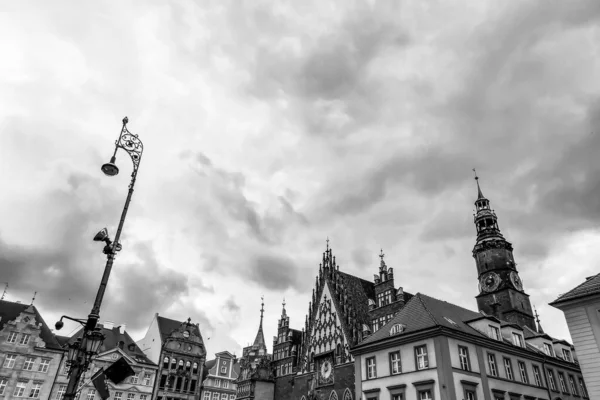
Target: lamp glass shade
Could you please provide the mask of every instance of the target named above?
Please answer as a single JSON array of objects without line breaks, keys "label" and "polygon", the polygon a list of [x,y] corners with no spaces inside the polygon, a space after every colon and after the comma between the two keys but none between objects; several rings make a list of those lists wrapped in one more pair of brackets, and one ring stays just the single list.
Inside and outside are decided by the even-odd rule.
[{"label": "lamp glass shade", "polygon": [[102,165],[101,169],[104,174],[110,176],[114,176],[118,174],[119,173],[119,169],[118,168],[113,162],[109,162]]},{"label": "lamp glass shade", "polygon": [[80,345],[79,339],[78,341],[74,343],[69,346],[68,355],[68,361],[72,362],[76,361],[79,348],[79,343]]},{"label": "lamp glass shade", "polygon": [[93,332],[91,332],[87,335],[87,339],[85,343],[86,348],[86,352],[90,354],[96,354],[98,351],[104,339],[104,335],[101,333],[97,331]]}]

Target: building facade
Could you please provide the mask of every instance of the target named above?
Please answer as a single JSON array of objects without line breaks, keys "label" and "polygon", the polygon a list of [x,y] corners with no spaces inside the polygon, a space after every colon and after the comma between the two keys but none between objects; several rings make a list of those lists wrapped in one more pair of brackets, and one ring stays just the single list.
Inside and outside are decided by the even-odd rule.
[{"label": "building facade", "polygon": [[8,399],[25,397],[30,398],[48,399],[51,393],[52,387],[64,357],[65,353],[48,327],[35,306],[14,302],[0,300],[0,399]]},{"label": "building facade", "polygon": [[[107,382],[110,394],[110,399],[119,400],[151,400],[158,367],[155,363],[148,359],[126,331],[126,325],[115,327],[112,322],[108,321],[98,326],[105,337],[98,354],[93,360],[89,368],[82,377],[80,381],[79,399],[96,400],[100,398],[90,379],[96,371],[102,368],[106,369],[117,360],[123,357],[136,373],[129,377],[117,385],[109,380]],[[52,391],[51,400],[61,400],[66,390],[69,379],[68,375],[68,367],[65,359],[58,374]],[[69,339],[69,343],[75,342],[82,334],[81,329]]]},{"label": "building facade", "polygon": [[234,400],[236,397],[237,387],[236,380],[238,379],[240,371],[240,365],[236,357],[227,351],[223,351],[215,355],[215,359],[207,361],[205,366],[204,375],[202,382],[201,394],[200,398],[203,400]]},{"label": "building facade", "polygon": [[199,399],[200,395],[204,364],[206,359],[206,351],[198,324],[192,324],[189,317],[187,321],[182,322],[159,316],[157,312],[144,338],[140,340],[138,344],[150,360],[158,364],[157,378],[155,382],[152,400],[167,400],[180,399],[195,400]]},{"label": "building facade", "polygon": [[300,345],[302,336],[302,332],[298,330],[289,328],[289,317],[286,312],[285,301],[283,303],[282,314],[278,323],[278,327],[277,336],[273,336],[273,350],[272,365],[274,376],[279,377],[288,376],[292,374],[297,370],[298,354],[298,349]]},{"label": "building facade", "polygon": [[563,311],[577,352],[585,380],[588,384],[589,393],[591,398],[600,398],[600,274],[586,278],[585,282],[558,297],[551,305]]}]

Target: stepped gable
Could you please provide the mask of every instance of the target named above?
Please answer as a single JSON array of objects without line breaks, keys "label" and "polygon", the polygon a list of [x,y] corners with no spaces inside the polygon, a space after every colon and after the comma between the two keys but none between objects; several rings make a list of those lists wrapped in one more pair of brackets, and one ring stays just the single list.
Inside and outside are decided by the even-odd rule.
[{"label": "stepped gable", "polygon": [[31,308],[35,316],[36,322],[41,325],[40,330],[40,337],[45,343],[47,348],[58,349],[62,349],[61,345],[56,338],[47,325],[39,312],[35,306],[31,304],[26,304],[8,301],[4,300],[0,300],[0,330],[4,329],[6,322],[13,321],[23,312]]}]

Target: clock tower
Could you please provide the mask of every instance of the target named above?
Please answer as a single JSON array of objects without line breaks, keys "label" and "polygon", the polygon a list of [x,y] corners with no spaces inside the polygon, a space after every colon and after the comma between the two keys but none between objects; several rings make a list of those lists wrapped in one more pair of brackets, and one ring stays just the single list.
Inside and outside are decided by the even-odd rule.
[{"label": "clock tower", "polygon": [[476,210],[474,218],[477,234],[477,240],[472,252],[476,262],[479,284],[479,293],[477,297],[478,309],[505,321],[528,327],[535,331],[536,327],[529,296],[525,292],[514,261],[512,244],[505,239],[500,231],[496,214],[490,207],[490,201],[483,196],[476,174],[475,179],[477,183],[478,197],[475,202]]}]

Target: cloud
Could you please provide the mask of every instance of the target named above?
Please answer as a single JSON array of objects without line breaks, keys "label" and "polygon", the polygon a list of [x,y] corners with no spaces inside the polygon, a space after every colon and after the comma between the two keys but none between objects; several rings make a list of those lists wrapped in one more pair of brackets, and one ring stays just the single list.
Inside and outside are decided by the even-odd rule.
[{"label": "cloud", "polygon": [[250,262],[249,268],[246,274],[250,280],[269,290],[278,290],[283,291],[289,288],[300,289],[305,289],[308,283],[301,279],[300,269],[292,260],[286,257],[268,254],[260,254],[253,257]]}]

